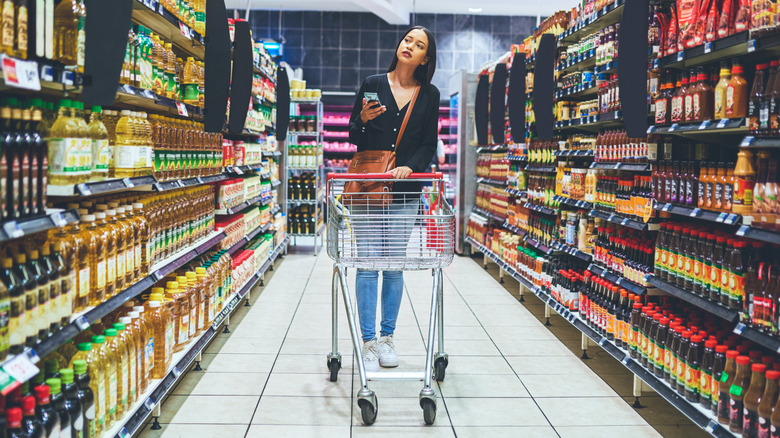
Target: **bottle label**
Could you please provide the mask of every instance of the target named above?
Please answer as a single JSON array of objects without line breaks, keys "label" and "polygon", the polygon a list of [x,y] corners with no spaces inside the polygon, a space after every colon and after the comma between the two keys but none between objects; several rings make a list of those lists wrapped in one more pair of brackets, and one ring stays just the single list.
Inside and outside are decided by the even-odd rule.
[{"label": "bottle label", "polygon": [[[128,357],[129,369],[129,376],[128,380],[129,388],[127,393],[128,395],[128,403],[135,398],[135,389],[137,385],[136,380],[136,375],[138,371],[136,354],[136,357]],[[128,340],[132,342],[132,339],[128,337]]]},{"label": "bottle label", "polygon": [[105,288],[106,284],[106,261],[104,260],[97,263],[96,268],[96,286],[99,290]]},{"label": "bottle label", "polygon": [[198,99],[199,91],[198,84],[184,84],[184,101],[187,102],[197,101]]},{"label": "bottle label", "polygon": [[107,403],[106,401],[107,395],[105,385],[105,379],[99,379],[98,388],[98,394],[95,394],[95,397],[99,404],[97,412],[99,413],[98,423],[101,427],[105,422],[106,412],[107,414],[106,407]]},{"label": "bottle label", "polygon": [[49,174],[53,176],[79,175],[81,171],[81,139],[71,138],[64,139],[53,139],[49,140],[49,153],[52,157],[49,167]]},{"label": "bottle label", "polygon": [[680,95],[672,98],[671,103],[671,122],[678,122],[682,120],[683,114],[683,99]]},{"label": "bottle label", "polygon": [[191,315],[187,314],[180,317],[179,336],[178,344],[185,344],[189,339],[190,328],[189,325],[190,316]]},{"label": "bottle label", "polygon": [[85,43],[86,39],[85,26],[85,17],[81,16],[78,20],[78,26],[77,49],[77,65],[82,72],[85,64]]},{"label": "bottle label", "polygon": [[687,391],[695,394],[699,392],[700,374],[700,369],[696,366],[690,365],[686,365],[685,370],[685,385]]},{"label": "bottle label", "polygon": [[117,260],[115,256],[113,257],[109,257],[106,262],[106,284],[113,285],[115,284],[117,276]]},{"label": "bottle label", "polygon": [[94,401],[91,405],[86,408],[85,413],[85,417],[87,421],[87,429],[88,427],[87,436],[88,438],[92,438],[96,437],[96,431],[95,410],[95,406]]},{"label": "bottle label", "polygon": [[114,416],[116,412],[116,408],[118,403],[117,395],[118,387],[117,377],[116,373],[109,373],[109,384],[108,403],[110,403],[109,410],[110,415]]},{"label": "bottle label", "polygon": [[78,277],[78,296],[83,297],[88,296],[90,292],[90,270],[89,266],[79,270]]},{"label": "bottle label", "polygon": [[[731,424],[742,424],[742,415],[744,404],[742,400],[736,400],[730,397],[729,398],[728,402],[729,408],[729,418]],[[740,390],[741,393],[741,387]],[[729,391],[732,392],[732,390]]]},{"label": "bottle label", "polygon": [[18,52],[26,56],[28,49],[28,11],[23,2],[19,7],[17,13],[17,30],[16,34],[17,38],[17,44]]},{"label": "bottle label", "polygon": [[760,105],[759,116],[759,129],[765,130],[769,128],[769,122],[770,106],[768,101],[762,101]]},{"label": "bottle label", "polygon": [[111,150],[109,146],[109,141],[105,139],[99,140],[92,140],[91,144],[93,168],[100,172],[107,172],[108,170],[111,159]]},{"label": "bottle label", "polygon": [[734,111],[734,88],[732,85],[728,85],[726,89],[726,97],[725,112],[727,116],[733,115]]},{"label": "bottle label", "polygon": [[151,371],[154,367],[155,360],[154,353],[154,336],[150,336],[146,344],[145,351],[145,369],[147,374],[151,375]]},{"label": "bottle label", "polygon": [[134,255],[134,249],[130,248],[124,252],[125,270],[125,274],[129,274],[134,277],[135,266]]},{"label": "bottle label", "polygon": [[746,408],[743,408],[743,419],[742,423],[743,429],[743,436],[756,437],[758,433],[758,415],[757,411],[750,410]]},{"label": "bottle label", "polygon": [[735,205],[746,206],[751,206],[753,203],[753,195],[754,179],[746,179],[742,177],[736,177],[735,180],[733,202]]},{"label": "bottle label", "polygon": [[122,397],[121,404],[125,406],[127,405],[130,386],[130,381],[129,366],[127,360],[122,366],[122,383],[121,381],[122,389]]},{"label": "bottle label", "polygon": [[734,189],[734,185],[729,183],[724,184],[723,199],[722,205],[724,210],[731,211],[733,204]]},{"label": "bottle label", "polygon": [[718,118],[722,114],[724,114],[724,94],[721,90],[717,90],[714,94],[714,109],[715,109],[714,113]]},{"label": "bottle label", "polygon": [[703,371],[705,372],[700,372],[700,385],[699,383],[700,393],[701,397],[706,400],[710,400],[712,393],[711,394],[712,377],[711,373],[707,371]]},{"label": "bottle label", "polygon": [[165,358],[170,358],[171,354],[173,350],[174,338],[174,326],[171,322],[167,327],[164,334],[165,340],[164,338],[165,346]]},{"label": "bottle label", "polygon": [[114,162],[116,168],[127,169],[140,169],[151,168],[152,163],[149,157],[152,150],[150,147],[116,145],[114,148]]},{"label": "bottle label", "polygon": [[685,121],[692,121],[694,112],[693,105],[693,96],[689,94],[685,95],[684,99],[685,113]]},{"label": "bottle label", "polygon": [[[78,415],[74,418],[71,419],[72,426],[76,433],[76,437],[83,437],[83,431],[84,415]],[[66,437],[69,436],[61,433],[60,437]]]},{"label": "bottle label", "polygon": [[770,418],[764,417],[758,417],[758,429],[757,438],[771,438],[770,425],[771,425]]},{"label": "bottle label", "polygon": [[3,2],[2,17],[2,22],[0,25],[2,29],[0,36],[2,45],[12,51],[14,46],[15,18],[15,13],[14,2],[10,0],[6,0]]},{"label": "bottle label", "polygon": [[116,278],[120,281],[124,280],[126,273],[126,267],[125,252],[118,250],[116,258]]},{"label": "bottle label", "polygon": [[140,269],[142,265],[142,248],[140,244],[139,244],[135,246],[134,254],[135,260],[134,265]]}]

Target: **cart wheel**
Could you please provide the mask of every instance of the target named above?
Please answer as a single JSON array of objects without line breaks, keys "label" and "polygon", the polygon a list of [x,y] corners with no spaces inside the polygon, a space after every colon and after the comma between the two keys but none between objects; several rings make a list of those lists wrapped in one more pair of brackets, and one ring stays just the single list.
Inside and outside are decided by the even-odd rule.
[{"label": "cart wheel", "polygon": [[374,406],[370,401],[363,399],[358,400],[358,404],[361,410],[361,415],[364,425],[372,425],[376,420],[377,415],[378,411],[378,402]]},{"label": "cart wheel", "polygon": [[328,368],[330,371],[330,381],[332,382],[336,382],[338,377],[338,373],[341,367],[341,362],[337,359],[333,358],[328,361]]},{"label": "cart wheel", "polygon": [[435,421],[436,415],[436,402],[431,399],[425,398],[420,400],[420,404],[423,410],[423,414],[426,425],[433,425]]},{"label": "cart wheel", "polygon": [[442,382],[445,378],[446,370],[448,363],[447,359],[442,357],[437,359],[434,363],[434,372],[435,378],[438,382]]}]

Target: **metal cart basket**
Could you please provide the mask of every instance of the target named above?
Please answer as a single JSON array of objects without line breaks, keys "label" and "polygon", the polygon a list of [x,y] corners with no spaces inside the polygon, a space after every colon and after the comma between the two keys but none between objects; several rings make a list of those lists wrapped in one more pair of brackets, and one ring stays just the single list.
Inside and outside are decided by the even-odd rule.
[{"label": "metal cart basket", "polygon": [[[425,382],[418,398],[427,424],[433,424],[436,416],[436,394],[431,385],[432,376],[442,382],[449,359],[443,349],[443,290],[441,269],[451,264],[454,254],[454,212],[445,199],[445,185],[441,173],[425,174],[412,174],[409,179],[422,183],[422,189],[417,191],[399,191],[403,186],[389,174],[332,174],[327,175],[327,252],[334,262],[332,286],[332,352],[327,356],[331,382],[336,381],[342,358],[338,350],[338,290],[340,285],[362,387],[357,395],[363,421],[367,425],[374,424],[378,408],[376,395],[368,386],[368,380],[412,379]],[[365,372],[361,347],[361,333],[358,327],[346,278],[347,267],[369,270],[397,271],[431,269],[433,278],[425,369],[421,372]],[[384,186],[384,196],[369,198],[359,193],[359,184],[384,184],[394,182],[396,191]],[[438,351],[434,353],[437,324],[438,328]]]}]

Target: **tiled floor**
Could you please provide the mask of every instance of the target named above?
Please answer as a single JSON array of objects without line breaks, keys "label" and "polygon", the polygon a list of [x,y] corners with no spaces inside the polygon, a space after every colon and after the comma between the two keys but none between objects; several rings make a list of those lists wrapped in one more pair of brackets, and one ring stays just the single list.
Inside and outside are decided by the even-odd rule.
[{"label": "tiled floor", "polygon": [[[516,283],[501,285],[473,259],[459,256],[445,272],[445,343],[450,359],[446,380],[435,386],[439,399],[436,426],[425,426],[418,400],[422,382],[370,382],[378,397],[379,411],[375,426],[363,426],[355,398],[360,382],[353,364],[349,332],[340,307],[339,345],[344,359],[338,382],[329,382],[325,359],[330,347],[330,292],[332,261],[325,255],[289,254],[278,267],[265,288],[252,294],[251,307],[241,307],[231,320],[231,334],[220,334],[204,354],[201,371],[190,371],[163,404],[159,430],[144,429],[141,437],[359,437],[364,436],[403,437],[617,437],[698,436],[699,431],[657,396],[642,397],[645,410],[631,408],[630,374],[615,361],[610,365],[596,348],[590,351],[593,361],[579,360],[579,336],[561,320],[546,328],[538,317],[543,308],[530,299],[522,304],[507,291],[517,290]],[[430,271],[405,273],[406,290],[396,333],[396,345],[401,361],[400,370],[422,371],[431,281]],[[594,370],[609,376],[605,382]]]}]

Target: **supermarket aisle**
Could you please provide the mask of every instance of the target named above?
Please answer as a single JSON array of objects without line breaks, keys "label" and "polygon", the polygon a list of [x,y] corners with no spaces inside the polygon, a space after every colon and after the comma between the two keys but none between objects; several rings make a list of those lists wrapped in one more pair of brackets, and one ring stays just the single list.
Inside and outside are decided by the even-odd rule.
[{"label": "supermarket aisle", "polygon": [[[375,426],[363,426],[354,399],[360,382],[353,370],[348,329],[341,318],[340,347],[345,361],[337,383],[331,383],[325,366],[330,334],[330,285],[332,261],[325,255],[291,254],[281,263],[268,284],[250,307],[239,309],[231,324],[231,334],[220,334],[204,355],[203,372],[190,372],[162,407],[161,430],[153,431],[147,425],[141,437],[185,437],[202,436],[239,437],[318,437],[375,436],[490,437],[619,437],[652,437],[659,436],[617,393],[567,349],[555,336],[472,259],[458,257],[445,273],[446,350],[451,357],[446,379],[438,385],[439,402],[436,426],[425,427],[418,401],[421,382],[371,382],[379,400],[379,414]],[[406,273],[406,290],[395,341],[403,370],[420,370],[424,362],[423,334],[427,326],[431,278],[429,271]]]}]

